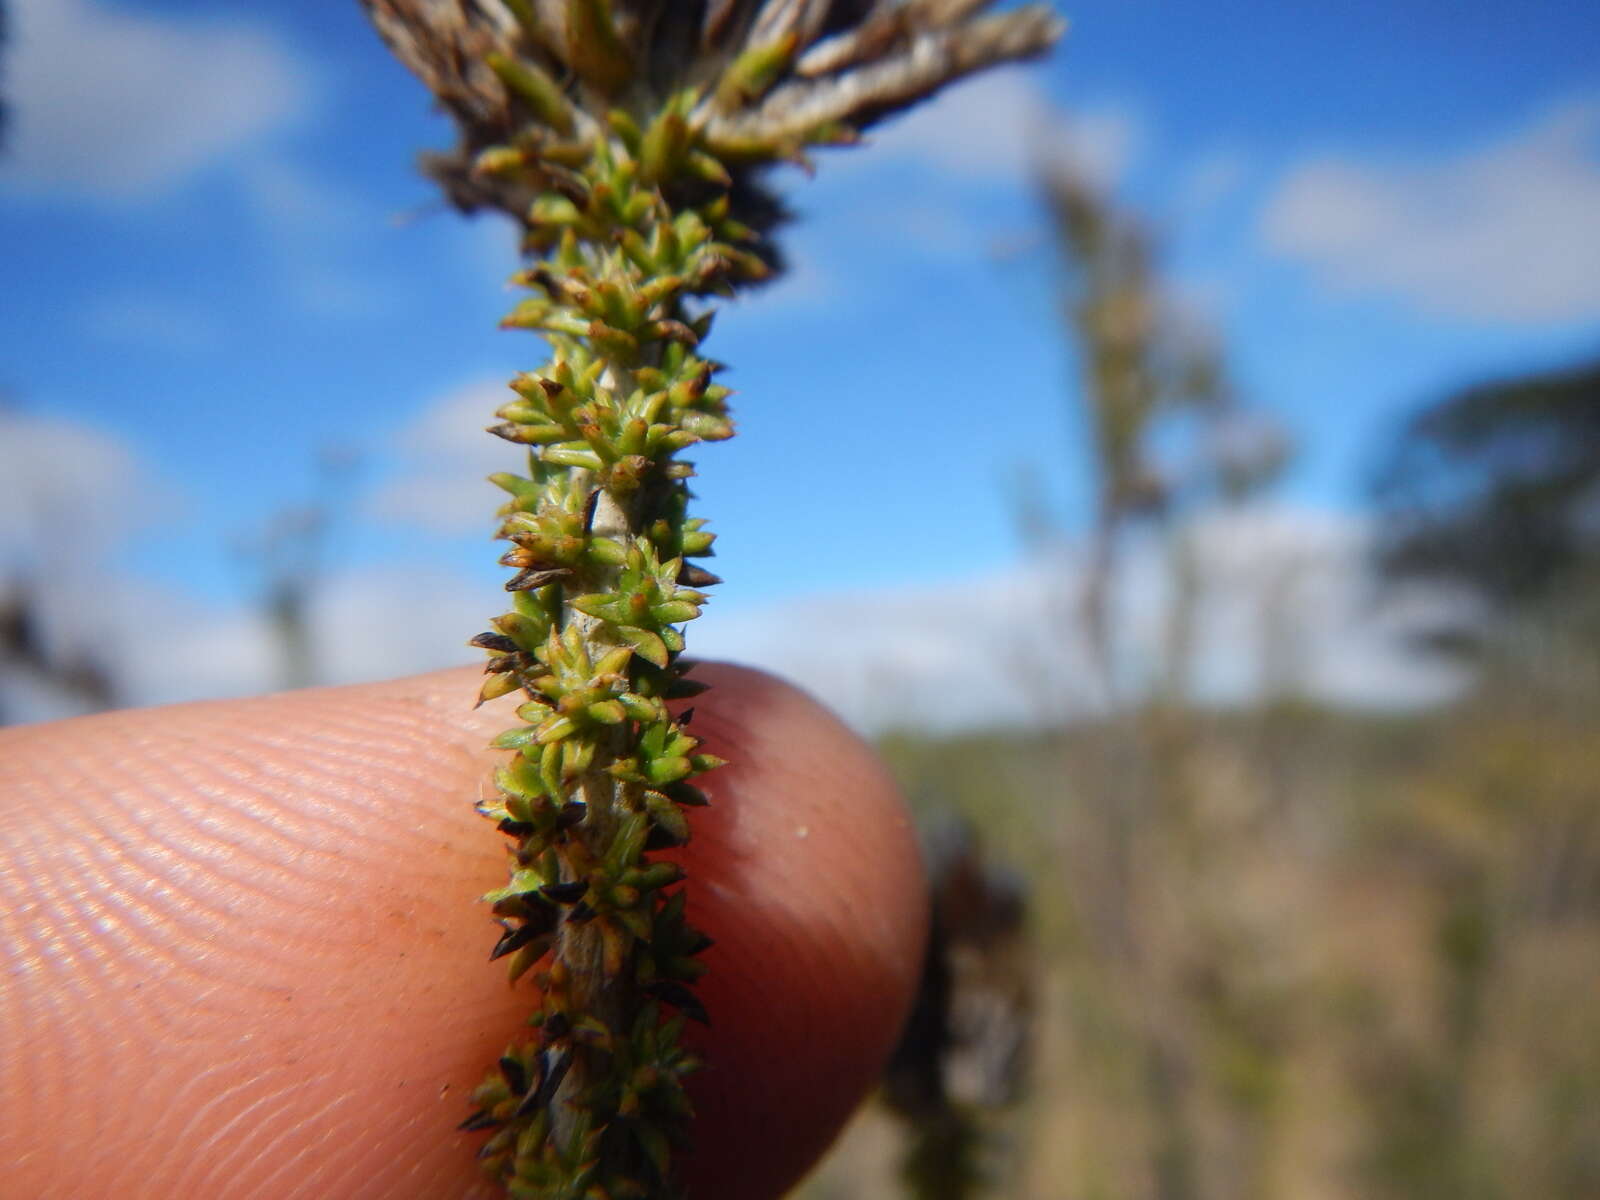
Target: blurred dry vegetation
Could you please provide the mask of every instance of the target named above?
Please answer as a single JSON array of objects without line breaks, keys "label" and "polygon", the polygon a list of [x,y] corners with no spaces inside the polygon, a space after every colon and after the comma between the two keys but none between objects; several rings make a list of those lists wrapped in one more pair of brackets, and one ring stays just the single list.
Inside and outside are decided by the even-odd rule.
[{"label": "blurred dry vegetation", "polygon": [[[1378,474],[1376,567],[1391,594],[1423,582],[1469,601],[1425,631],[1428,652],[1458,656],[1475,682],[1449,706],[1397,716],[1319,707],[1296,686],[1292,589],[1260,618],[1272,675],[1252,704],[1225,710],[1195,702],[1187,676],[1197,569],[1186,540],[1187,518],[1269,487],[1289,448],[1272,434],[1211,436],[1252,424],[1226,389],[1219,350],[1168,322],[1148,236],[1070,172],[1041,179],[1061,252],[1065,323],[1097,452],[1098,497],[1087,582],[1060,607],[1095,650],[1104,715],[1029,734],[886,738],[883,749],[929,820],[964,813],[990,860],[1018,871],[1029,914],[1024,932],[997,931],[986,990],[1029,1000],[1010,1011],[1026,1028],[1015,1103],[955,1098],[940,1125],[869,1106],[799,1195],[806,1200],[1003,1197],[1049,1200],[1562,1200],[1600,1197],[1600,588],[1600,366],[1473,388],[1419,412]],[[1147,685],[1120,695],[1111,652],[1118,617],[1108,580],[1132,537],[1163,545],[1172,577],[1167,643]],[[1197,447],[1179,476],[1152,461],[1163,423],[1185,415]],[[939,1128],[949,1131],[945,1172],[931,1179],[916,1167]],[[1051,536],[1033,508],[1033,536]]]}]

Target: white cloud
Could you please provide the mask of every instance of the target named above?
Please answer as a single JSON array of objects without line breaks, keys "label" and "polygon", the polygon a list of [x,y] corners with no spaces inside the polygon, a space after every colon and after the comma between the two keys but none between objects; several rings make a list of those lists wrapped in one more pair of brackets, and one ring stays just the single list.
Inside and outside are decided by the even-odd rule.
[{"label": "white cloud", "polygon": [[[795,679],[865,730],[908,725],[933,730],[1060,720],[1092,711],[1099,703],[1078,613],[1082,573],[1075,557],[1063,553],[1055,561],[938,586],[872,593],[817,595],[788,603],[728,613],[713,608],[691,631],[692,652],[758,664]],[[1191,676],[1197,696],[1218,703],[1240,702],[1287,683],[1325,701],[1378,706],[1421,704],[1444,697],[1461,682],[1455,675],[1405,649],[1398,619],[1373,611],[1363,526],[1350,517],[1288,510],[1256,510],[1211,518],[1190,531],[1204,580],[1196,608]],[[1171,589],[1167,561],[1152,546],[1132,552],[1113,590],[1120,631],[1114,651],[1119,686],[1132,693],[1147,686],[1163,651]]]},{"label": "white cloud", "polygon": [[115,546],[135,529],[157,516],[169,501],[130,445],[92,426],[64,419],[37,416],[0,409],[0,552],[0,564],[35,563],[63,569],[73,560],[84,561]]},{"label": "white cloud", "polygon": [[1249,173],[1249,163],[1243,152],[1230,148],[1215,148],[1202,154],[1193,161],[1179,185],[1178,210],[1186,221],[1195,222],[1210,218],[1243,185]]},{"label": "white cloud", "polygon": [[118,619],[106,642],[116,656],[115,669],[121,701],[129,705],[147,705],[255,694],[274,689],[280,682],[280,659],[264,616],[247,610],[221,609],[173,591],[128,580],[119,580]]},{"label": "white cloud", "polygon": [[957,582],[940,587],[908,588],[893,591],[819,594],[761,608],[711,609],[689,631],[691,654],[728,659],[766,668],[805,687],[860,729],[915,727],[942,730],[966,726],[1028,723],[1038,719],[1037,705],[1045,702],[1059,659],[1070,656],[1070,648],[1039,641],[1047,598],[1037,579],[1023,571]]},{"label": "white cloud", "polygon": [[961,82],[939,96],[890,121],[871,134],[873,159],[880,163],[895,156],[922,159],[958,175],[971,177],[1022,176],[1031,163],[1031,151],[1048,118],[1046,101],[1034,78],[1023,68],[1007,68]]},{"label": "white cloud", "polygon": [[313,316],[333,319],[370,318],[384,315],[394,310],[395,294],[377,280],[365,278],[355,271],[309,258],[293,258],[286,263],[285,286],[290,297],[307,313]]},{"label": "white cloud", "polygon": [[1307,263],[1328,284],[1346,291],[1378,291],[1398,296],[1431,313],[1486,321],[1537,322],[1581,321],[1600,316],[1600,158],[1595,149],[1600,127],[1600,102],[1581,100],[1551,109],[1514,136],[1464,155],[1432,163],[1387,166],[1329,157],[1303,164],[1284,177],[1263,215],[1262,234],[1270,249]]},{"label": "white cloud", "polygon": [[[467,646],[470,637],[490,627],[485,622],[508,607],[505,593],[488,590],[460,576],[436,569],[389,566],[355,572],[330,580],[313,605],[312,620],[319,637],[321,678],[332,683],[364,681],[480,661],[482,653]],[[403,605],[395,605],[396,596],[405,596]]]},{"label": "white cloud", "polygon": [[[478,654],[465,644],[491,613],[494,597],[438,569],[409,569],[393,566],[338,574],[318,582],[311,598],[308,617],[317,683],[331,684],[375,680],[476,661]],[[118,680],[129,703],[146,704],[257,694],[282,686],[283,650],[262,609],[208,606],[163,591],[134,585],[122,590],[115,641]]]},{"label": "white cloud", "polygon": [[377,224],[381,217],[360,199],[317,175],[298,162],[282,157],[259,157],[241,167],[240,178],[248,199],[264,227],[280,235],[303,233],[343,234]]},{"label": "white cloud", "polygon": [[[115,577],[115,605],[106,605],[103,573],[97,589],[67,588],[54,579],[32,611],[47,616],[46,647],[54,661],[65,664],[90,662],[107,670],[119,705],[148,705],[261,694],[284,686],[284,646],[261,606],[218,606],[123,575]],[[390,566],[337,575],[320,581],[311,596],[307,623],[315,661],[314,684],[333,684],[379,680],[482,660],[466,642],[495,610],[495,597],[446,572]],[[15,664],[0,663],[0,721],[45,721],[84,712],[86,699],[54,678]],[[92,628],[93,640],[64,643],[51,633]],[[0,607],[7,598],[4,577],[0,577]]]},{"label": "white cloud", "polygon": [[1068,166],[1108,193],[1115,190],[1134,163],[1143,142],[1143,124],[1129,108],[1110,107],[1085,109],[1056,117],[1056,124],[1043,144],[1046,161]]},{"label": "white cloud", "polygon": [[[122,588],[108,586],[111,556],[136,533],[170,511],[173,494],[161,486],[128,443],[79,422],[0,411],[0,601],[7,601],[24,588],[42,655],[51,662],[89,664],[115,671],[120,639],[112,632],[124,613]],[[0,706],[9,716],[24,710],[36,718],[66,715],[81,709],[83,700],[24,669],[0,669]]]},{"label": "white cloud", "polygon": [[22,189],[72,192],[110,200],[137,200],[157,195],[216,158],[282,124],[302,107],[306,88],[298,64],[278,39],[258,27],[128,13],[88,0],[12,0],[13,24],[6,81],[13,119],[8,152],[0,162],[0,179]]},{"label": "white cloud", "polygon": [[1114,187],[1129,167],[1142,141],[1142,124],[1129,107],[1117,105],[1078,108],[1067,114],[1053,107],[1038,82],[1039,75],[1021,66],[986,73],[965,81],[886,124],[882,131],[871,135],[874,145],[871,162],[879,165],[897,157],[922,160],[968,181],[1024,184],[1040,161],[1066,160],[1104,187]]},{"label": "white cloud", "polygon": [[[747,661],[795,678],[865,730],[910,724],[932,730],[1051,721],[1092,710],[1098,702],[1075,604],[1083,576],[1078,559],[1065,552],[1010,571],[891,591],[822,594],[757,608],[715,605],[689,631],[693,653]],[[149,703],[253,693],[273,688],[281,679],[281,650],[261,610],[210,606],[110,571],[111,552],[158,512],[149,503],[160,491],[128,445],[76,423],[0,413],[0,579],[22,570],[43,591],[47,643],[69,653],[87,648],[113,673],[127,702]],[[1368,532],[1356,518],[1284,509],[1252,509],[1211,517],[1189,530],[1203,579],[1195,614],[1193,681],[1199,696],[1224,703],[1258,696],[1272,674],[1324,700],[1359,704],[1420,703],[1446,695],[1457,680],[1404,651],[1398,634],[1419,616],[1373,614],[1366,565]],[[329,576],[318,584],[310,604],[311,634],[321,682],[374,679],[473,660],[464,643],[495,606],[479,585],[440,569],[392,564]],[[514,462],[518,450],[474,430],[505,395],[503,384],[485,381],[445,395],[403,433],[410,471],[377,498],[379,509],[410,524],[429,523],[448,532],[481,529],[488,485],[470,479]],[[1131,693],[1147,684],[1160,659],[1172,585],[1164,550],[1135,544],[1114,587],[1120,634],[1114,653],[1120,682]],[[60,715],[62,699],[3,676],[0,698],[12,706],[31,704],[34,716]]]},{"label": "white cloud", "polygon": [[[761,607],[712,607],[688,631],[692,654],[741,661],[789,676],[866,732],[907,725],[929,730],[1048,723],[1091,712],[1099,704],[1079,621],[1080,563],[1071,553],[1009,571],[890,591],[821,594]],[[1441,598],[1415,597],[1406,613],[1374,612],[1367,568],[1367,529],[1354,517],[1281,509],[1256,509],[1211,517],[1188,531],[1201,568],[1191,676],[1197,696],[1218,703],[1247,701],[1276,683],[1329,702],[1376,706],[1423,704],[1450,695],[1460,677],[1406,649],[1400,634],[1449,608]],[[115,606],[104,605],[107,583],[102,570],[56,597],[51,609],[65,628],[93,628],[95,652],[112,671],[128,703],[154,703],[258,693],[280,685],[283,652],[260,608],[212,606],[122,577],[114,579]],[[393,564],[330,575],[317,584],[308,609],[319,683],[380,679],[475,660],[465,643],[496,605],[480,585],[443,570]],[[1148,685],[1160,662],[1172,587],[1164,550],[1134,546],[1112,591],[1119,632],[1114,654],[1120,685],[1131,695]],[[34,441],[35,451],[71,449],[85,467],[126,481],[129,461],[118,448],[81,440],[56,446]],[[60,697],[28,694],[23,681],[0,677],[0,700],[32,705],[34,717],[61,715]]]},{"label": "white cloud", "polygon": [[290,300],[312,316],[338,319],[379,317],[395,307],[395,289],[353,267],[353,251],[383,230],[386,215],[367,201],[292,158],[262,154],[241,165],[238,175],[240,186],[259,227],[276,252],[276,264],[281,286]]},{"label": "white cloud", "polygon": [[721,307],[718,318],[718,331],[749,325],[768,327],[773,323],[791,320],[797,315],[825,312],[837,305],[845,293],[834,272],[818,263],[823,254],[792,252],[784,270],[771,283],[741,291]]},{"label": "white cloud", "polygon": [[[45,643],[53,659],[62,662],[91,661],[108,671],[118,704],[146,705],[232,697],[274,691],[285,683],[285,652],[263,605],[218,605],[120,573],[109,578],[102,562],[93,578],[57,574],[39,578],[39,603],[29,608],[46,617]],[[466,642],[496,610],[494,595],[438,568],[389,566],[339,573],[315,582],[308,604],[309,635],[314,661],[314,683],[329,684],[377,680],[481,660]],[[46,720],[83,711],[84,699],[30,670],[0,665],[0,712],[6,720]],[[5,601],[5,577],[0,574],[0,602]]]},{"label": "white cloud", "polygon": [[1291,687],[1328,702],[1380,707],[1413,705],[1443,698],[1460,682],[1454,671],[1405,647],[1407,632],[1451,608],[1443,594],[1415,593],[1415,606],[1406,613],[1379,607],[1371,570],[1370,530],[1363,520],[1343,514],[1281,508],[1254,508],[1209,518],[1192,529],[1194,553],[1202,569],[1193,668],[1198,693],[1222,701],[1239,701],[1278,687]]},{"label": "white cloud", "polygon": [[496,490],[483,479],[493,472],[526,470],[526,452],[483,431],[495,422],[494,411],[515,397],[502,379],[474,381],[438,398],[398,434],[394,448],[402,463],[397,475],[378,489],[368,506],[375,515],[445,534],[490,532],[485,515],[493,510]]},{"label": "white cloud", "polygon": [[85,327],[91,336],[110,343],[148,348],[176,354],[190,354],[210,348],[219,343],[221,331],[215,318],[205,310],[182,299],[157,294],[128,291],[110,294],[93,300],[85,313]]},{"label": "white cloud", "polygon": [[[985,73],[962,82],[869,133],[870,153],[847,150],[825,156],[822,173],[855,178],[856,197],[849,212],[850,221],[882,246],[898,246],[925,260],[969,261],[993,256],[999,247],[1019,241],[1016,231],[996,225],[998,211],[1015,211],[1015,201],[1029,193],[1040,170],[1068,169],[1107,193],[1115,191],[1136,159],[1144,139],[1144,124],[1131,106],[1114,103],[1079,105],[1066,112],[1053,105],[1035,70],[1018,66]],[[1035,238],[1023,236],[1031,251]],[[870,186],[872,200],[861,198]]]}]

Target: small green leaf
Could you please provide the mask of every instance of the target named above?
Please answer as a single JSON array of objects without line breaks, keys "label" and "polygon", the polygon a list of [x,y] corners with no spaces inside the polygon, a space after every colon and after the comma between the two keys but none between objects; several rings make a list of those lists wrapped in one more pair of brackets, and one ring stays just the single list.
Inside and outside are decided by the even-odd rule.
[{"label": "small green leaf", "polygon": [[716,92],[716,103],[726,111],[754,103],[768,91],[792,62],[798,45],[798,33],[791,32],[776,40],[744,51],[725,72]]},{"label": "small green leaf", "polygon": [[585,711],[595,721],[608,725],[617,725],[627,720],[627,712],[623,705],[614,699],[590,704]]},{"label": "small green leaf", "polygon": [[566,22],[567,60],[584,80],[610,95],[619,92],[633,77],[634,65],[617,32],[607,0],[566,0]]},{"label": "small green leaf", "polygon": [[674,783],[690,775],[692,770],[690,760],[682,756],[668,756],[651,760],[645,769],[645,775],[649,782],[657,786]]},{"label": "small green leaf", "polygon": [[535,493],[539,490],[539,485],[533,481],[517,475],[503,472],[492,474],[487,477],[488,481],[494,484],[514,496],[518,497]]},{"label": "small green leaf", "polygon": [[658,1179],[663,1180],[669,1178],[671,1156],[669,1140],[656,1124],[648,1121],[634,1121],[629,1123],[629,1127],[651,1165],[656,1172]]},{"label": "small green leaf", "polygon": [[634,650],[641,658],[657,667],[663,668],[667,666],[669,659],[667,647],[661,636],[649,630],[634,628],[624,628],[619,630],[619,634]]},{"label": "small green leaf", "polygon": [[574,128],[573,114],[558,84],[538,66],[530,62],[515,60],[503,55],[492,52],[485,56],[485,61],[511,92],[523,100],[541,121],[563,135],[570,135]]},{"label": "small green leaf", "polygon": [[696,618],[700,615],[699,604],[682,600],[674,600],[653,606],[650,614],[663,624],[680,624]]},{"label": "small green leaf", "polygon": [[690,831],[688,821],[678,806],[658,792],[649,792],[646,799],[647,808],[654,823],[665,832],[679,846],[688,840]]},{"label": "small green leaf", "polygon": [[640,178],[647,183],[659,183],[671,179],[677,172],[690,146],[691,137],[687,122],[683,114],[675,109],[669,108],[660,113],[645,132],[639,151]]},{"label": "small green leaf", "polygon": [[517,690],[521,686],[517,676],[513,671],[489,676],[482,685],[477,700],[478,705],[503,696]]}]

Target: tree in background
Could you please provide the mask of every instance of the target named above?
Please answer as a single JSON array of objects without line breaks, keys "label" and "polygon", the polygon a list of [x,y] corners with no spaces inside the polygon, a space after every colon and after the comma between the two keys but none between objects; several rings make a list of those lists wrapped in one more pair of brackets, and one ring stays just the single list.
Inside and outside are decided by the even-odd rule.
[{"label": "tree in background", "polygon": [[[1131,1108],[1108,1102],[1099,1117],[1138,1131],[1122,1165],[1085,1168],[1110,1172],[1116,1193],[1179,1200],[1214,1193],[1210,1178],[1234,1196],[1265,1194],[1257,1152],[1223,1155],[1201,1130],[1206,1114],[1221,1110],[1237,1144],[1252,1143],[1260,1112],[1228,1104],[1213,1047],[1222,1042],[1260,1059],[1271,1054],[1237,990],[1239,945],[1226,904],[1206,910],[1198,899],[1214,893],[1205,877],[1222,862],[1209,844],[1217,835],[1199,813],[1196,773],[1200,735],[1191,694],[1197,611],[1208,581],[1194,538],[1197,523],[1220,508],[1261,493],[1286,462],[1287,444],[1272,424],[1243,406],[1230,385],[1219,342],[1176,304],[1159,270],[1155,238],[1080,171],[1059,163],[1039,174],[1039,187],[1055,233],[1066,336],[1079,370],[1078,396],[1089,437],[1093,503],[1079,604],[1082,629],[1106,718],[1097,731],[1095,777],[1072,786],[1067,889],[1085,933],[1078,987],[1087,1023],[1080,1027],[1085,1059],[1096,1071],[1081,1084],[1116,1096],[1120,1079],[1131,1081]],[[1129,548],[1139,538],[1166,566],[1165,637],[1143,678],[1130,679],[1119,659],[1124,606],[1112,598]],[[1115,1038],[1096,1037],[1093,1026],[1119,1027]]]},{"label": "tree in background", "polygon": [[360,461],[354,451],[329,447],[316,455],[316,474],[311,497],[304,503],[288,506],[273,514],[262,528],[239,538],[235,550],[259,597],[260,609],[276,653],[278,671],[277,686],[287,690],[315,685],[321,677],[319,650],[313,628],[313,607],[319,587],[325,582],[327,545]]},{"label": "tree in background", "polygon": [[1381,566],[1392,581],[1424,580],[1456,585],[1480,601],[1489,616],[1525,619],[1561,609],[1572,614],[1581,591],[1600,573],[1600,359],[1573,368],[1468,387],[1424,409],[1411,419],[1380,469],[1375,493],[1382,513]]},{"label": "tree in background", "polygon": [[1568,1002],[1600,984],[1600,788],[1595,746],[1600,745],[1600,603],[1600,360],[1570,368],[1467,387],[1422,409],[1408,422],[1378,471],[1379,567],[1391,585],[1446,585],[1476,602],[1476,614],[1424,630],[1434,646],[1470,655],[1477,675],[1425,763],[1385,785],[1399,795],[1382,811],[1382,840],[1408,873],[1426,880],[1434,903],[1429,940],[1432,1022],[1410,1027],[1379,1002],[1363,1014],[1358,1070],[1373,1098],[1361,1164],[1370,1194],[1399,1200],[1492,1200],[1509,1196],[1590,1197],[1600,1188],[1600,1049],[1592,1006]]},{"label": "tree in background", "polygon": [[[1209,731],[1190,698],[1197,607],[1212,574],[1193,529],[1222,506],[1264,490],[1287,456],[1275,426],[1243,405],[1229,386],[1218,343],[1172,301],[1149,231],[1080,173],[1064,168],[1040,173],[1041,194],[1057,235],[1058,286],[1068,344],[1079,367],[1094,500],[1087,534],[1075,539],[1034,486],[1021,488],[1021,525],[1035,562],[1086,562],[1083,573],[1059,577],[1047,627],[1009,648],[1047,727],[933,740],[898,734],[883,747],[935,829],[953,806],[970,817],[996,862],[1022,870],[998,895],[1027,899],[1025,926],[998,924],[952,950],[985,962],[983,989],[934,962],[904,1055],[886,1089],[897,1109],[919,1123],[899,1171],[909,1191],[871,1190],[867,1162],[895,1142],[887,1128],[864,1121],[806,1197],[1115,1197],[1264,1197],[1278,1195],[1270,1166],[1284,1058],[1280,994],[1260,977],[1272,950],[1237,918],[1231,885],[1266,839],[1241,827],[1257,811],[1246,804],[1212,812]],[[956,1098],[939,1068],[950,1031],[937,1015],[959,1010],[962,989],[1026,1033],[1024,1102],[1003,1109],[980,1092]],[[1166,635],[1151,661],[1129,671],[1127,593],[1116,584],[1136,555],[1159,562],[1167,575]],[[994,1003],[1008,979],[1023,979],[1038,1020],[1018,1027],[1018,1005]],[[1090,679],[1060,675],[1061,647],[1087,643]],[[969,881],[954,890],[973,917],[990,909]]]},{"label": "tree in background", "polygon": [[[1600,992],[1600,671],[1578,615],[1593,608],[1597,532],[1593,368],[1471,391],[1417,415],[1394,478],[1414,504],[1377,513],[1394,579],[1449,579],[1497,618],[1479,644],[1477,684],[1448,706],[1404,713],[1336,709],[1297,694],[1295,652],[1307,633],[1291,565],[1257,607],[1265,686],[1243,710],[1198,703],[1188,678],[1197,604],[1219,572],[1206,541],[1187,536],[1233,496],[1260,494],[1285,456],[1282,439],[1233,432],[1254,424],[1226,386],[1221,351],[1174,318],[1150,234],[1079,176],[1046,181],[1061,243],[1065,324],[1083,385],[1074,392],[1093,450],[1093,508],[1080,544],[1091,578],[1068,577],[1052,625],[1017,648],[1039,659],[1070,638],[1093,638],[1098,707],[1073,694],[1072,717],[1047,730],[992,729],[938,739],[898,733],[883,748],[913,796],[939,795],[973,817],[990,851],[1025,870],[1039,1016],[1030,1052],[1031,1093],[1020,1113],[976,1132],[1014,1134],[1011,1170],[983,1179],[968,1123],[916,1148],[944,1167],[939,1194],[1039,1200],[1587,1200],[1600,1194],[1600,1009],[1587,1001]],[[863,1121],[807,1200],[881,1200],[906,1194],[889,1183],[893,1133]],[[1118,648],[1146,596],[1114,580],[1149,585],[1164,561],[1167,638],[1141,673]],[[1424,529],[1435,547],[1443,529],[1471,555],[1419,573],[1388,554]],[[1076,547],[1042,501],[1032,506],[1030,554]],[[1497,575],[1502,557],[1528,552],[1511,586]]]},{"label": "tree in background", "polygon": [[[1125,541],[1141,528],[1172,527],[1216,501],[1245,499],[1273,479],[1286,461],[1286,445],[1275,427],[1244,411],[1231,388],[1216,340],[1175,304],[1158,274],[1155,240],[1139,220],[1116,207],[1084,172],[1061,162],[1039,173],[1039,192],[1050,216],[1057,251],[1066,339],[1077,361],[1080,396],[1092,450],[1087,465],[1095,481],[1082,617],[1104,701],[1115,707],[1119,689],[1109,596]],[[1190,430],[1177,457],[1160,446],[1180,423]]]}]

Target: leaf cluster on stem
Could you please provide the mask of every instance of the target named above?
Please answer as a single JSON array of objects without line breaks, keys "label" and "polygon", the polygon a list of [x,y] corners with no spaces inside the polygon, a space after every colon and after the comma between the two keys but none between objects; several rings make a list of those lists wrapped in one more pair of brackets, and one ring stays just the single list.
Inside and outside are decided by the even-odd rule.
[{"label": "leaf cluster on stem", "polygon": [[653,855],[689,839],[688,810],[707,802],[694,779],[717,766],[667,704],[693,694],[681,626],[698,616],[716,577],[692,560],[710,554],[713,537],[689,511],[687,448],[733,435],[718,363],[701,353],[712,322],[711,299],[768,277],[778,259],[770,235],[785,214],[758,177],[776,161],[804,161],[807,147],[851,142],[865,126],[986,65],[1043,51],[1060,25],[1041,5],[984,14],[986,0],[363,0],[380,33],[457,121],[460,146],[424,163],[459,208],[501,210],[519,222],[529,263],[515,278],[528,292],[503,324],[543,335],[551,360],[514,380],[489,432],[528,449],[527,473],[492,477],[509,497],[499,514],[512,606],[473,642],[489,654],[481,700],[522,692],[519,723],[493,742],[508,754],[481,809],[507,839],[509,882],[485,896],[503,929],[490,955],[537,984],[532,1038],[511,1044],[476,1092],[468,1128],[490,1131],[479,1157],[513,1195],[558,1200],[677,1196],[673,1158],[687,1144],[690,1109],[682,1081],[697,1065],[680,1040],[684,1020],[708,1018],[693,989],[709,939],[688,924],[680,867]]}]

